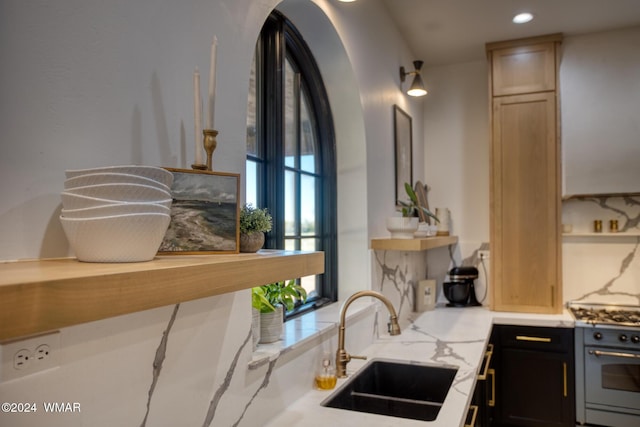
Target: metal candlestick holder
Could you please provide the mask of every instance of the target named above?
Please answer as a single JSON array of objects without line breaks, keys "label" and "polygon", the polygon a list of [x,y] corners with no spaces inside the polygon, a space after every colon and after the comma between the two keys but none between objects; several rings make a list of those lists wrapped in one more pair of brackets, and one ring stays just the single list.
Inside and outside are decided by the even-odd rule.
[{"label": "metal candlestick holder", "polygon": [[212,171],[212,159],[213,153],[217,145],[217,141],[216,138],[218,134],[218,131],[213,129],[203,129],[203,143],[207,157],[206,164],[192,164],[192,169],[197,170],[203,170]]}]

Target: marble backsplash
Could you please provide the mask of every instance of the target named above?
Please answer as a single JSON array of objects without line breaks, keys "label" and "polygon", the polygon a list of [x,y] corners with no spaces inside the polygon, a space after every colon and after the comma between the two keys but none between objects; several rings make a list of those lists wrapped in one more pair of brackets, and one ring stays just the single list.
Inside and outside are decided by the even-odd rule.
[{"label": "marble backsplash", "polygon": [[[563,298],[564,302],[575,301],[640,305],[640,197],[611,197],[602,196],[563,201],[563,224],[571,224],[571,232],[563,235],[562,249],[563,279]],[[447,303],[442,291],[442,284],[446,279],[447,272],[454,266],[476,266],[480,272],[476,285],[476,296],[485,305],[489,305],[490,296],[486,285],[489,272],[489,258],[480,259],[479,252],[490,251],[489,242],[465,241],[464,236],[460,236],[457,245],[420,252],[382,251],[372,251],[373,260],[372,287],[386,295],[398,310],[401,321],[406,322],[415,317],[413,310],[415,289],[420,279],[429,278],[437,281],[439,303]],[[603,228],[602,233],[593,233],[593,220],[602,220]],[[609,231],[609,220],[617,220],[619,230],[616,234]]]},{"label": "marble backsplash", "polygon": [[[600,196],[568,200],[563,203],[563,224],[571,226],[571,233],[563,234],[563,291],[565,301],[575,301],[640,305],[640,196],[616,197]],[[616,234],[609,231],[609,220],[617,220],[619,230]],[[602,220],[602,232],[593,234],[593,224],[595,220]]]},{"label": "marble backsplash", "polygon": [[[58,367],[0,384],[0,401],[5,402],[29,402],[37,405],[37,411],[29,413],[0,412],[0,426],[9,427],[153,426],[252,427],[265,425],[269,420],[285,410],[291,403],[313,388],[315,369],[323,352],[336,349],[338,308],[309,316],[306,323],[297,318],[287,323],[287,339],[314,335],[275,354],[262,363],[252,363],[250,291],[240,291],[61,329]],[[356,355],[373,342],[377,314],[375,310],[365,310],[350,319],[346,343],[348,349]],[[53,413],[44,411],[44,402],[70,403],[72,410]]]},{"label": "marble backsplash", "polygon": [[488,250],[489,246],[487,242],[468,242],[460,241],[456,245],[417,252],[381,250],[373,251],[373,280],[372,289],[379,291],[389,298],[396,308],[402,326],[412,321],[418,314],[414,312],[415,296],[415,290],[420,280],[427,278],[436,280],[437,286],[437,303],[447,303],[442,290],[442,283],[447,280],[447,274],[450,269],[456,266],[473,266],[478,268],[479,276],[475,283],[476,293],[478,300],[488,306],[488,290],[486,285],[489,269],[489,258],[480,259],[479,252]]}]

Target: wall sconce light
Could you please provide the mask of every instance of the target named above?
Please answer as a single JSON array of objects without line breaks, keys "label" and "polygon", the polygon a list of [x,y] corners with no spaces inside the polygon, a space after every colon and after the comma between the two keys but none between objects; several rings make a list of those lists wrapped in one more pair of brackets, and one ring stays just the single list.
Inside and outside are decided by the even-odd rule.
[{"label": "wall sconce light", "polygon": [[408,95],[417,97],[426,95],[427,93],[425,86],[420,74],[420,70],[423,64],[423,61],[417,60],[413,62],[415,70],[406,72],[404,67],[400,66],[400,76],[401,82],[405,81],[407,75],[415,75],[415,76],[411,85],[407,92]]}]

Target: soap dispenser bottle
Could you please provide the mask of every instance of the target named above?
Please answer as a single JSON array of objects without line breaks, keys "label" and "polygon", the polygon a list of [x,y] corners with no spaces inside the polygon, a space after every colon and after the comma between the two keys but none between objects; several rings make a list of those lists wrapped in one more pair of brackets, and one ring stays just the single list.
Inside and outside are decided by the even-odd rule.
[{"label": "soap dispenser bottle", "polygon": [[320,362],[316,371],[315,376],[315,383],[317,388],[321,390],[329,390],[334,388],[337,382],[337,378],[333,359],[333,355],[329,352],[324,352],[320,358]]}]

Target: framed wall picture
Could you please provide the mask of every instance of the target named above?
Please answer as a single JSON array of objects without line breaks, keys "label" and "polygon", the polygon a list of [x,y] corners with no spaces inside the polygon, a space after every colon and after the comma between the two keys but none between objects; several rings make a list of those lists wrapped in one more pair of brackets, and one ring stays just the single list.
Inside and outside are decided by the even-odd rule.
[{"label": "framed wall picture", "polygon": [[239,174],[183,169],[165,168],[174,174],[174,178],[171,190],[173,201],[171,208],[171,221],[159,250],[159,254],[190,254],[239,253]]},{"label": "framed wall picture", "polygon": [[395,196],[396,206],[401,207],[399,201],[403,200],[407,198],[406,192],[404,186],[405,182],[413,186],[412,165],[412,118],[398,106],[394,104],[394,130],[395,152],[395,181],[396,185]]}]

